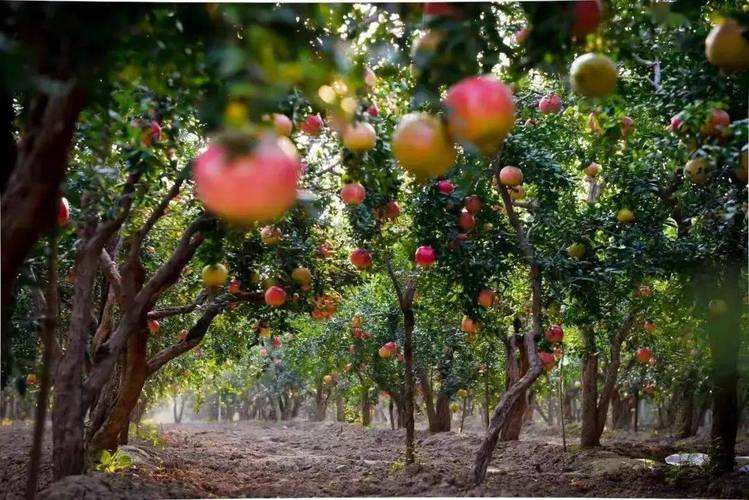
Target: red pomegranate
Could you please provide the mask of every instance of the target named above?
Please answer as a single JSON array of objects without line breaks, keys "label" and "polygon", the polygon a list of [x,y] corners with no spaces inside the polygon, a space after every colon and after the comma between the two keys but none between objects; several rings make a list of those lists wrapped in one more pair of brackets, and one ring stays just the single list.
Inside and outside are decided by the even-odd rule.
[{"label": "red pomegranate", "polygon": [[193,172],[196,188],[196,194],[208,210],[226,219],[241,222],[268,222],[278,219],[295,203],[297,195],[297,185],[301,167],[295,148],[288,139],[266,136],[261,139],[251,153],[234,156],[222,145],[214,143],[196,159]]}]

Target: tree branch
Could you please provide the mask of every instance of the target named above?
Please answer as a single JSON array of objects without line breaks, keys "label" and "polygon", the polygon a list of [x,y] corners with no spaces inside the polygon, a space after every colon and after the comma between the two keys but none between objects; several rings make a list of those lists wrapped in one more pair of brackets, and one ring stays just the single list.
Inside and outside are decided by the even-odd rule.
[{"label": "tree branch", "polygon": [[110,256],[106,249],[102,249],[100,255],[100,261],[102,265],[102,269],[109,282],[110,285],[113,290],[116,299],[121,308],[123,307],[124,301],[123,296],[121,276],[117,265]]},{"label": "tree branch", "polygon": [[387,271],[390,278],[392,282],[401,308],[403,307],[403,295],[401,287],[392,267],[389,253],[385,253],[384,259]]},{"label": "tree branch", "polygon": [[133,238],[132,242],[131,251],[137,251],[144,239],[158,221],[165,213],[171,201],[178,195],[185,180],[188,176],[192,166],[188,164],[181,172],[179,176],[170,189],[160,202],[140,229]]}]

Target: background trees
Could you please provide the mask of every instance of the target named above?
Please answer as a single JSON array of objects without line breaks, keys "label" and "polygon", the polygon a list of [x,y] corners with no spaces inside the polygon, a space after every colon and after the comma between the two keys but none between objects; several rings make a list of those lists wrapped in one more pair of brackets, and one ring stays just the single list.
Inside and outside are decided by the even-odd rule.
[{"label": "background trees", "polygon": [[[579,390],[582,446],[598,446],[611,408],[611,427],[618,427],[641,398],[650,398],[684,437],[691,434],[712,397],[715,469],[731,469],[737,421],[746,399],[739,382],[746,327],[746,73],[720,69],[705,58],[708,19],[721,15],[749,23],[738,2],[639,4],[589,1],[546,5],[352,5],[121,7],[114,25],[99,29],[112,13],[93,6],[80,18],[62,6],[6,5],[3,94],[4,151],[10,167],[3,178],[3,385],[13,378],[22,393],[41,363],[54,378],[55,477],[81,472],[102,451],[126,442],[130,419],[158,396],[189,386],[205,399],[207,386],[242,415],[281,419],[297,417],[305,401],[313,401],[312,417],[321,420],[334,405],[337,419],[370,424],[373,406],[387,393],[391,424],[407,427],[406,462],[414,461],[414,412],[425,415],[430,432],[450,431],[452,404],[480,401],[488,434],[476,461],[475,480],[480,483],[497,439],[516,439],[544,372],[564,367],[561,412],[569,412]],[[208,147],[231,159],[252,158],[258,144],[271,144],[291,161],[300,161],[297,203],[275,220],[223,220],[205,207],[191,172]],[[604,54],[616,62],[617,84],[611,95],[589,96],[568,81],[571,62],[587,52]],[[480,99],[493,130],[466,128],[458,88],[471,97],[484,87],[494,89]],[[220,264],[229,271],[211,283],[201,276],[203,268]],[[70,203],[69,221],[54,225],[61,195]],[[501,181],[506,166],[522,170],[522,183]],[[490,101],[511,91],[514,105],[491,108]],[[563,326],[562,340],[545,334],[554,324]],[[639,348],[650,348],[654,362],[636,358]],[[41,395],[49,388],[48,376],[41,376]],[[504,83],[474,76],[498,75]],[[267,300],[268,289],[285,300]]]}]

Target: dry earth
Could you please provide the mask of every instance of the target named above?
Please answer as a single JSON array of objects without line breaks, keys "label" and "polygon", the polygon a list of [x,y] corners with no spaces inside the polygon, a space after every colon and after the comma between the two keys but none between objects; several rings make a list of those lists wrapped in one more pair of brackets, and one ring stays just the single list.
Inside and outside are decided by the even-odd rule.
[{"label": "dry earth", "polygon": [[[502,496],[684,497],[747,497],[749,493],[749,474],[733,474],[718,480],[710,480],[696,467],[675,468],[664,464],[664,457],[676,451],[704,451],[706,444],[698,439],[674,446],[673,440],[641,434],[604,436],[606,446],[597,450],[580,450],[573,446],[565,453],[557,437],[528,431],[519,442],[499,443],[485,484],[477,489],[469,486],[468,472],[481,435],[449,433],[433,435],[417,431],[418,463],[405,469],[402,465],[403,431],[368,429],[349,424],[294,422],[279,424],[244,422],[232,424],[196,424],[166,425],[162,427],[164,446],[156,447],[138,441],[130,451],[138,463],[128,471],[113,474],[93,473],[50,485],[49,443],[42,472],[42,498],[93,498],[258,497],[287,496],[444,496],[475,495]],[[18,423],[0,428],[0,495],[10,499],[22,497],[30,433],[29,424]],[[748,455],[745,442],[738,451]]]}]

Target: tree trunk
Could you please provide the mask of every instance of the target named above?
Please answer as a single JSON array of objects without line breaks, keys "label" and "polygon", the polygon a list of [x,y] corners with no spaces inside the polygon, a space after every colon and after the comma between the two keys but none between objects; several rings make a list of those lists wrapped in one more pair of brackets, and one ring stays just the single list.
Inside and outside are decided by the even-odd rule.
[{"label": "tree trunk", "polygon": [[[527,352],[523,345],[523,335],[516,335],[509,339],[506,360],[507,373],[506,380],[506,390],[517,382],[528,370],[529,366]],[[524,416],[527,408],[526,392],[524,389],[510,410],[508,417],[502,430],[500,436],[501,441],[511,441],[518,440],[522,428]],[[515,352],[519,352],[519,360],[516,360]]]},{"label": "tree trunk", "polygon": [[315,421],[324,421],[326,416],[327,408],[327,400],[325,387],[321,378],[317,382],[315,397],[315,411],[314,415]]},{"label": "tree trunk", "polygon": [[484,373],[484,394],[483,417],[484,427],[488,429],[490,418],[489,412],[490,414],[491,399],[489,377],[489,369],[488,364]]},{"label": "tree trunk", "polygon": [[115,404],[100,429],[96,431],[91,440],[89,452],[94,459],[103,450],[116,450],[120,433],[128,427],[131,413],[137,403],[148,375],[147,351],[148,329],[142,329],[128,338],[127,351],[123,382],[120,386]]},{"label": "tree trunk", "polygon": [[77,257],[75,267],[76,272],[69,338],[67,349],[59,361],[56,369],[53,411],[53,479],[58,480],[69,475],[81,474],[85,471],[84,442],[84,415],[82,371],[85,361],[86,345],[91,333],[91,307],[92,292],[97,266],[99,249],[93,248],[90,241],[85,236],[81,244],[82,248]]},{"label": "tree trunk", "polygon": [[371,417],[372,413],[371,408],[371,403],[369,395],[369,388],[365,386],[362,390],[361,399],[361,411],[362,425],[366,427],[371,424]]},{"label": "tree trunk", "polygon": [[593,447],[600,446],[600,434],[598,431],[598,411],[597,404],[598,392],[597,388],[598,370],[598,356],[595,345],[594,332],[590,329],[584,329],[583,333],[585,344],[585,352],[583,358],[582,395],[582,423],[580,441],[582,447]]},{"label": "tree trunk", "polygon": [[689,373],[682,382],[677,387],[675,392],[676,398],[675,427],[675,436],[678,438],[685,438],[695,435],[692,431],[694,415],[694,406],[693,379]]},{"label": "tree trunk", "polygon": [[395,430],[396,426],[396,423],[394,419],[394,410],[393,397],[389,398],[388,407],[388,408],[391,430]]},{"label": "tree trunk", "polygon": [[[735,464],[735,449],[739,415],[738,400],[738,360],[741,326],[740,317],[745,308],[741,301],[741,268],[738,262],[730,262],[724,267],[722,279],[714,289],[713,300],[724,300],[725,311],[712,313],[708,326],[708,338],[711,352],[712,416],[710,462],[713,474],[721,474],[733,471]],[[744,262],[747,257],[743,255]]]},{"label": "tree trunk", "polygon": [[450,398],[440,393],[437,399],[435,417],[433,429],[431,432],[449,432],[451,429],[451,421]]},{"label": "tree trunk", "polygon": [[419,380],[419,384],[426,409],[429,431],[432,433],[441,432],[441,427],[437,421],[438,419],[434,403],[431,381],[426,371],[423,367],[416,367],[416,373]]},{"label": "tree trunk", "polygon": [[405,464],[411,464],[415,462],[415,445],[414,408],[414,375],[413,371],[414,365],[412,339],[415,322],[414,313],[409,304],[403,306],[404,328],[404,345],[405,379],[404,395],[405,401],[405,412],[404,421],[406,429],[406,443]]},{"label": "tree trunk", "polygon": [[51,377],[53,368],[53,364],[59,347],[56,340],[55,333],[58,317],[58,295],[57,290],[58,284],[57,261],[57,237],[53,236],[50,240],[48,261],[47,286],[46,296],[41,297],[45,300],[40,300],[40,313],[42,324],[40,335],[43,344],[42,361],[42,366],[33,435],[26,489],[26,498],[33,500],[36,496],[47,411],[49,393],[52,383]]},{"label": "tree trunk", "polygon": [[342,394],[337,396],[336,401],[336,420],[339,422],[345,422],[345,401]]}]

